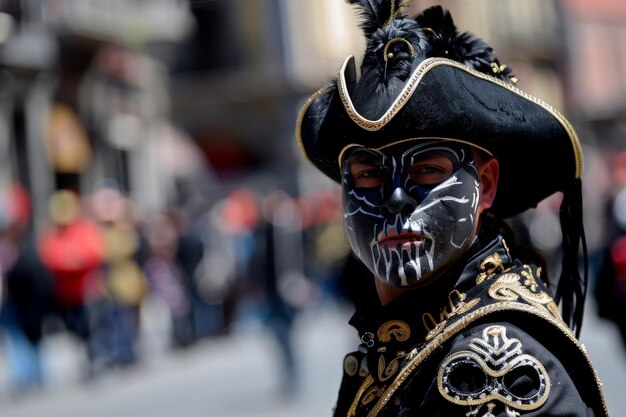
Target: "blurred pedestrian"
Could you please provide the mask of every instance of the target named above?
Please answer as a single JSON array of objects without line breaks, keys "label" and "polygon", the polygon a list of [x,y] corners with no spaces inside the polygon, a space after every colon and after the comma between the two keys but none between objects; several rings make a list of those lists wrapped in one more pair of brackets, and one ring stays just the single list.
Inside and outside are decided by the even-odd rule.
[{"label": "blurred pedestrian", "polygon": [[[322,172],[342,185],[345,228],[353,252],[374,276],[376,296],[364,301],[350,321],[358,330],[361,342],[358,350],[346,356],[335,416],[571,416],[608,415],[601,386],[587,353],[577,339],[583,316],[586,281],[578,269],[578,248],[583,239],[581,186],[582,154],[580,142],[567,120],[551,107],[518,89],[509,69],[498,61],[489,45],[468,33],[459,34],[449,13],[437,5],[411,18],[403,15],[403,0],[348,0],[359,9],[367,45],[359,72],[352,56],[346,59],[337,78],[306,101],[297,121],[297,136],[304,154]],[[549,282],[543,258],[518,246],[503,219],[521,213],[557,191],[565,193],[560,211],[563,237],[562,274]]]},{"label": "blurred pedestrian", "polygon": [[182,266],[177,258],[180,236],[176,225],[172,218],[166,213],[156,213],[146,223],[144,232],[148,247],[147,258],[142,265],[151,292],[165,302],[169,308],[171,320],[171,345],[175,348],[186,348],[195,342],[195,337],[193,323],[193,309],[191,295],[185,284],[186,276]]},{"label": "blurred pedestrian", "polygon": [[43,228],[39,238],[38,251],[45,266],[52,272],[54,279],[55,309],[69,332],[77,336],[85,345],[89,367],[86,375],[91,378],[109,366],[110,358],[110,316],[106,304],[103,278],[106,255],[106,244],[102,233],[98,226],[84,215],[79,197],[75,192],[68,190],[58,190],[49,198],[49,209],[50,223]]},{"label": "blurred pedestrian", "polygon": [[293,240],[294,235],[284,228],[285,222],[290,223],[289,218],[280,213],[281,205],[289,204],[289,198],[283,191],[275,190],[266,195],[262,202],[263,219],[257,229],[260,239],[258,247],[259,264],[260,268],[256,269],[254,279],[261,280],[261,286],[266,304],[267,312],[265,319],[265,324],[275,338],[278,347],[282,380],[280,390],[286,397],[292,394],[297,390],[297,370],[292,336],[294,321],[298,310],[286,298],[284,283],[289,268],[287,262],[294,259],[294,252],[299,242]]},{"label": "blurred pedestrian", "polygon": [[41,344],[43,337],[43,322],[51,311],[53,298],[52,278],[40,260],[33,241],[29,237],[27,230],[30,220],[30,199],[25,189],[20,185],[14,184],[2,196],[0,214],[1,218],[0,247],[0,268],[4,290],[0,310],[0,324],[7,353],[12,386],[20,393],[41,386],[44,382],[45,372],[41,349]]},{"label": "blurred pedestrian", "polygon": [[172,221],[176,228],[178,236],[177,248],[175,258],[178,265],[180,266],[182,274],[182,283],[190,297],[191,307],[189,314],[189,319],[194,340],[214,333],[212,312],[208,307],[200,291],[199,286],[197,270],[204,257],[205,246],[200,234],[196,228],[191,227],[191,223],[184,212],[183,207],[169,211],[168,215]]},{"label": "blurred pedestrian", "polygon": [[141,304],[148,292],[148,285],[137,258],[140,247],[140,237],[137,230],[137,217],[132,201],[122,194],[116,182],[109,180],[97,185],[91,200],[91,212],[101,229],[106,243],[106,265],[104,278],[105,282],[106,292],[110,302],[109,306],[111,318],[110,351],[112,365],[125,366],[134,364],[137,359],[136,345],[139,334]]},{"label": "blurred pedestrian", "polygon": [[599,316],[614,323],[618,329],[622,339],[622,346],[626,351],[626,184],[617,195],[612,204],[612,217],[615,223],[616,235],[610,238],[605,249],[596,280],[596,284],[594,293]]}]

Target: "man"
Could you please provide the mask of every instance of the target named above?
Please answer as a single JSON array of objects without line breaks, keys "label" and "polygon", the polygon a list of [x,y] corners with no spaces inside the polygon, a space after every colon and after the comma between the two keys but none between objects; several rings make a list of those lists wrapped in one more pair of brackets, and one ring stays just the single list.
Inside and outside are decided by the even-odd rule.
[{"label": "man", "polygon": [[[582,152],[579,140],[568,121],[550,106],[516,88],[514,79],[485,42],[468,34],[458,34],[449,13],[436,6],[411,19],[403,15],[401,0],[348,0],[360,9],[367,46],[358,78],[353,57],[347,57],[336,80],[313,95],[300,111],[296,131],[303,154],[322,172],[342,185],[345,228],[352,250],[374,276],[377,298],[360,302],[351,322],[358,330],[362,345],[345,358],[343,379],[335,412],[335,416],[606,416],[607,412],[599,381],[588,356],[577,339],[582,319],[586,280],[580,277],[577,258],[580,241],[584,243],[581,215]],[[563,259],[560,277],[548,280],[540,258],[514,244],[502,220],[522,212],[555,192],[562,192]]]}]

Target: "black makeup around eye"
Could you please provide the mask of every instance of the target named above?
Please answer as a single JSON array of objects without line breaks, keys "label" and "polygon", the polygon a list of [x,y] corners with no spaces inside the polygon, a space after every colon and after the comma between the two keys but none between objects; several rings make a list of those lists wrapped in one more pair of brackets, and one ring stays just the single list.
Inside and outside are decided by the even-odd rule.
[{"label": "black makeup around eye", "polygon": [[347,159],[347,172],[353,185],[355,188],[370,189],[381,187],[388,180],[389,169],[384,165],[385,159],[384,155],[374,151],[366,149],[358,149],[351,153]]},{"label": "black makeup around eye", "polygon": [[344,163],[358,162],[379,165],[385,165],[392,157],[399,161],[404,161],[404,163],[416,162],[428,158],[433,154],[438,154],[446,157],[450,159],[457,168],[460,164],[462,159],[466,159],[472,153],[466,146],[455,143],[442,141],[440,142],[431,142],[414,146],[409,146],[405,143],[392,146],[384,149],[378,150],[362,147],[358,147],[349,152]]},{"label": "black makeup around eye", "polygon": [[372,165],[383,166],[384,164],[385,156],[382,154],[373,150],[368,149],[364,148],[358,148],[350,153],[347,158],[346,162],[349,166],[354,163],[367,164]]},{"label": "black makeup around eye", "polygon": [[423,157],[414,160],[407,166],[404,167],[405,173],[415,185],[426,187],[434,187],[448,179],[456,170],[454,162],[449,156],[439,152],[427,153]]},{"label": "black makeup around eye", "polygon": [[431,143],[409,147],[404,145],[381,150],[377,150],[366,148],[356,148],[349,153],[346,159],[346,172],[355,188],[369,189],[378,188],[388,181],[391,175],[400,174],[416,185],[429,188],[436,186],[449,178],[471,155],[471,151],[462,145],[445,143]]},{"label": "black makeup around eye", "polygon": [[447,159],[454,169],[457,169],[460,165],[459,155],[450,150],[440,149],[435,149],[418,152],[414,154],[405,155],[403,159],[404,164],[408,165],[413,164],[419,163],[431,160],[435,160],[443,158]]}]

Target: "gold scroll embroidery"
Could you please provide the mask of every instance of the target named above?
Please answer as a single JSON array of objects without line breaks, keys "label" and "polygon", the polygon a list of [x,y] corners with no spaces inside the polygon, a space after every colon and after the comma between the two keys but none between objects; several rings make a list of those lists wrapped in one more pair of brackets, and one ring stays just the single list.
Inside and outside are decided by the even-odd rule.
[{"label": "gold scroll embroidery", "polygon": [[[529,303],[538,307],[546,309],[558,320],[562,320],[560,314],[558,307],[550,295],[540,290],[529,266],[525,265],[521,275],[516,273],[506,273],[500,276],[491,286],[488,291],[489,295],[496,300],[505,301],[518,301],[520,298]],[[520,281],[523,275],[525,279],[523,283]]]},{"label": "gold scroll embroidery", "polygon": [[453,290],[448,297],[448,306],[441,308],[438,321],[429,313],[424,314],[422,317],[423,324],[428,333],[425,339],[427,342],[442,332],[448,319],[454,316],[463,314],[475,307],[480,302],[480,298],[475,298],[466,302],[467,295],[456,290]]}]

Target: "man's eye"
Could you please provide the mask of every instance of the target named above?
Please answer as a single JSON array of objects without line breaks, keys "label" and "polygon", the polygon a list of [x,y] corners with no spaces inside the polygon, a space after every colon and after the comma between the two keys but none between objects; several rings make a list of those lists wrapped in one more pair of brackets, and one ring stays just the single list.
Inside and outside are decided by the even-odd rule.
[{"label": "man's eye", "polygon": [[428,166],[424,167],[421,167],[417,168],[413,171],[413,175],[434,175],[439,174],[445,172],[440,167]]},{"label": "man's eye", "polygon": [[411,166],[410,173],[411,180],[418,185],[427,186],[434,186],[439,184],[448,179],[453,174],[453,164],[449,159],[441,157],[436,160],[425,161],[416,163]]},{"label": "man's eye", "polygon": [[377,166],[372,166],[356,163],[351,166],[351,174],[354,185],[357,188],[375,188],[383,185],[387,178],[388,172],[386,168]]}]

